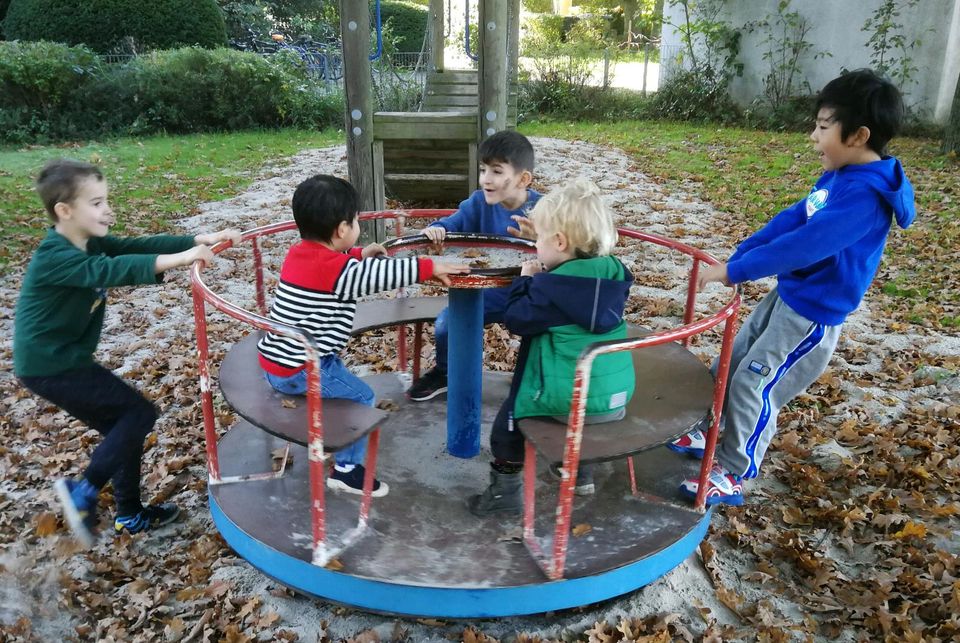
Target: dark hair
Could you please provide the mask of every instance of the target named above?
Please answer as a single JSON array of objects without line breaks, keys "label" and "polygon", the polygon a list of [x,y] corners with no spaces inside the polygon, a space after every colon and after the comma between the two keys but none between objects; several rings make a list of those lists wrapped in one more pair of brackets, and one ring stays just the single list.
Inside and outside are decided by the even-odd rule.
[{"label": "dark hair", "polygon": [[496,133],[482,141],[478,148],[478,156],[481,163],[488,164],[495,162],[509,163],[517,172],[528,171],[533,172],[535,159],[533,147],[530,142],[524,135],[512,130],[505,130]]},{"label": "dark hair", "polygon": [[360,198],[354,187],[346,180],[329,175],[316,175],[301,182],[295,190],[292,200],[292,210],[301,238],[308,240],[329,241],[342,221],[351,224],[359,212]]},{"label": "dark hair", "polygon": [[50,218],[56,223],[58,219],[55,209],[56,204],[61,202],[68,203],[76,198],[79,184],[83,180],[90,177],[95,177],[99,182],[104,179],[102,172],[98,167],[92,164],[70,159],[55,159],[48,162],[42,169],[36,181],[36,189]]},{"label": "dark hair", "polygon": [[902,95],[893,83],[869,69],[860,69],[845,73],[831,81],[820,91],[815,104],[814,115],[822,108],[832,109],[834,120],[841,124],[841,138],[845,140],[863,126],[871,130],[867,145],[874,151],[883,156],[888,142],[900,131],[904,116],[904,107]]}]

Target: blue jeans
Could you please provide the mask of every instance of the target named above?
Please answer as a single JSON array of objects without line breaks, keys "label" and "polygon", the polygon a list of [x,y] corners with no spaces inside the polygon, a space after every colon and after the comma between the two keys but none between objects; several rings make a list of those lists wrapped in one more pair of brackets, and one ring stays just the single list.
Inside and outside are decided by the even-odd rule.
[{"label": "blue jeans", "polygon": [[[510,290],[510,286],[483,290],[483,324],[501,323],[504,319],[507,296]],[[436,352],[435,359],[437,368],[443,373],[447,373],[448,357],[448,320],[449,308],[445,308],[440,313],[435,321],[435,340]]]},{"label": "blue jeans", "polygon": [[[327,399],[345,399],[361,403],[367,406],[373,406],[375,397],[370,387],[348,369],[336,353],[320,358],[320,369],[321,397]],[[307,390],[307,381],[306,368],[290,376],[278,376],[265,372],[265,377],[272,387],[279,392],[288,395],[305,395]],[[363,438],[335,453],[335,462],[340,465],[363,464],[366,453],[367,437]]]}]

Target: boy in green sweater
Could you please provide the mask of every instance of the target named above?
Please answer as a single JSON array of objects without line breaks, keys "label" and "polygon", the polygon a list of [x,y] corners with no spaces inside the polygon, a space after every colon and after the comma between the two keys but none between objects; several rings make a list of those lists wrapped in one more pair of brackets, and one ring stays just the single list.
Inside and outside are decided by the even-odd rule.
[{"label": "boy in green sweater", "polygon": [[150,401],[92,358],[103,326],[107,287],[160,283],[166,269],[191,265],[194,261],[211,262],[214,256],[208,246],[227,239],[238,245],[241,233],[235,230],[192,236],[159,235],[139,238],[118,238],[107,234],[115,219],[108,203],[107,183],[97,166],[60,158],[45,165],[38,178],[36,187],[53,224],[33,255],[25,275],[15,313],[14,348],[14,372],[24,386],[84,422],[103,435],[83,475],[76,480],[60,479],[54,485],[70,528],[85,547],[93,546],[97,522],[97,498],[100,489],[112,479],[117,510],[114,531],[136,533],[169,523],[179,515],[178,507],[170,503],[142,506],[140,495],[140,469],[144,439],[157,420],[157,411]]}]

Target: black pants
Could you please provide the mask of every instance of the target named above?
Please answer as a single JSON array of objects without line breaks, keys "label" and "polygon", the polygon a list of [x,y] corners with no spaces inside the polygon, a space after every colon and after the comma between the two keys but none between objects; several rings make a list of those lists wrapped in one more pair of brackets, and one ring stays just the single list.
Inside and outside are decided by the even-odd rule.
[{"label": "black pants", "polygon": [[95,365],[51,376],[21,377],[21,382],[30,390],[54,404],[99,432],[104,438],[93,452],[84,476],[98,490],[112,479],[118,515],[133,515],[142,509],[140,494],[140,471],[144,440],[157,420],[157,412],[153,404],[133,388],[103,366]]},{"label": "black pants", "polygon": [[521,433],[517,428],[513,419],[512,414],[516,398],[511,394],[503,403],[492,425],[490,444],[493,457],[500,462],[520,463],[524,462],[524,439]]}]

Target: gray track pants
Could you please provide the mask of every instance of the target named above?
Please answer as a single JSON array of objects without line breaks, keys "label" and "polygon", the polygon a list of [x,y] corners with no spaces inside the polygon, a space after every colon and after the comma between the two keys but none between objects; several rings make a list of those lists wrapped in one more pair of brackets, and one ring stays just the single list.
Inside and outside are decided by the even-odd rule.
[{"label": "gray track pants", "polygon": [[756,478],[765,453],[777,429],[776,423],[779,410],[814,382],[826,368],[838,341],[842,325],[831,326],[812,322],[789,308],[773,289],[751,313],[735,338],[722,420],[725,428],[717,451],[717,458],[729,471],[747,478]]}]

